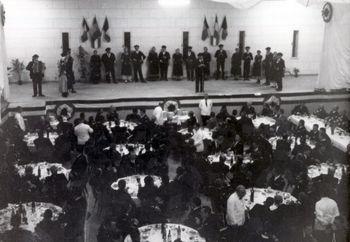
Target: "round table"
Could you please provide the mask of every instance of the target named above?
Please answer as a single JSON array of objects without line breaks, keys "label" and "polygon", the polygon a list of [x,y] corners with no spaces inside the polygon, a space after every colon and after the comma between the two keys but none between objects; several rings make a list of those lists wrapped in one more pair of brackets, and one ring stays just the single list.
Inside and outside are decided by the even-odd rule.
[{"label": "round table", "polygon": [[[135,175],[131,176],[120,178],[115,182],[111,184],[111,188],[114,190],[118,190],[118,182],[121,180],[125,180],[126,182],[126,188],[128,192],[131,196],[132,198],[136,199],[138,194],[139,188],[139,184],[137,180],[139,179],[142,187],[145,185],[144,180],[147,175]],[[162,183],[162,181],[160,177],[152,175],[152,177],[154,181],[155,186],[160,187]]]},{"label": "round table", "polygon": [[[208,156],[207,159],[210,164],[216,163],[220,161],[220,157],[223,156],[225,159],[225,165],[229,167],[230,168],[235,164],[237,163],[236,158],[233,152],[229,152],[225,153],[219,153],[211,155]],[[252,161],[248,156],[245,156],[243,159],[243,164],[248,164],[253,163],[253,159]]]},{"label": "round table", "polygon": [[347,166],[342,164],[322,163],[320,164],[314,165],[310,165],[308,168],[308,177],[311,179],[318,177],[322,175],[327,175],[332,169],[334,172],[334,177],[338,179],[338,182],[339,184],[342,178],[344,174],[345,176],[347,172]]},{"label": "round table", "polygon": [[[34,132],[36,133],[27,133],[24,137],[23,141],[27,143],[27,145],[29,148],[33,148],[35,147],[34,140],[38,138],[38,133]],[[55,143],[56,138],[57,139],[59,135],[55,132],[50,132],[49,134],[49,138],[51,142],[54,146]],[[47,132],[44,133],[44,138],[47,138]]]},{"label": "round table", "polygon": [[[33,232],[34,232],[37,224],[43,219],[43,215],[46,209],[51,209],[53,213],[53,220],[57,220],[58,216],[62,213],[62,208],[57,206],[50,203],[45,203],[35,202],[35,209],[36,210],[32,211],[32,203],[28,203],[22,204],[26,214],[27,220],[27,224],[21,223],[20,228]],[[11,217],[13,210],[16,214],[19,208],[19,204],[8,204],[7,208],[0,210],[0,233],[7,231],[12,229],[11,221]]]},{"label": "round table", "polygon": [[287,205],[293,203],[297,203],[298,201],[296,198],[289,193],[271,189],[267,188],[266,189],[262,188],[254,188],[254,200],[252,203],[250,200],[251,188],[247,189],[246,190],[246,194],[243,198],[245,205],[250,209],[251,209],[256,205],[254,204],[259,204],[263,205],[266,199],[266,198],[270,197],[274,198],[277,195],[281,195],[283,199],[283,204]]},{"label": "round table", "polygon": [[[201,237],[197,231],[189,227],[179,224],[165,223],[167,224],[163,224],[166,235],[166,241],[174,241],[178,238],[181,238],[181,241],[189,242],[193,241],[194,242],[205,242],[205,239]],[[162,224],[150,224],[152,225],[147,225],[139,228],[140,236],[140,241],[143,242],[160,242],[165,240],[163,240],[162,229]]]},{"label": "round table", "polygon": [[[119,127],[125,127],[129,130],[133,131],[138,124],[136,124],[136,123],[123,120],[120,120],[119,123]],[[104,124],[109,131],[110,132],[112,131],[110,130],[116,126],[116,123],[113,121],[108,121],[104,123]]]},{"label": "round table", "polygon": [[[132,147],[134,150],[136,155],[144,154],[146,152],[144,144],[117,144],[116,147],[116,151],[122,156],[128,155],[130,153],[129,148],[130,147]],[[110,147],[108,147],[104,149],[109,151]]]},{"label": "round table", "polygon": [[32,163],[24,165],[15,165],[16,168],[19,175],[22,176],[26,173],[25,172],[26,167],[32,167],[33,169],[33,174],[36,176],[38,176],[38,170],[40,167],[40,172],[41,174],[39,178],[41,180],[43,180],[48,177],[52,175],[51,174],[50,168],[52,167],[56,167],[57,169],[57,173],[60,174],[64,174],[68,181],[70,170],[65,168],[60,164],[58,163],[50,163],[44,162],[40,162],[38,163]]},{"label": "round table", "polygon": [[[271,145],[273,150],[276,150],[277,142],[279,140],[283,138],[279,136],[276,136],[269,138],[269,140],[268,140]],[[291,143],[290,147],[292,151],[293,150],[295,146],[295,140],[298,146],[299,144],[300,146],[300,139],[298,136],[297,141],[294,136],[292,137],[291,138]],[[306,144],[312,149],[316,148],[315,147],[315,143],[309,139],[306,139]]]}]

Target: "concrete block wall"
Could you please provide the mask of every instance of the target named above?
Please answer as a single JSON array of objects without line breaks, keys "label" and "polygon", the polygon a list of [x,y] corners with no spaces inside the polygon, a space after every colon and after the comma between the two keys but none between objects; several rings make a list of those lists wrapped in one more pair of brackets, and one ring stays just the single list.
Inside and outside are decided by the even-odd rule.
[{"label": "concrete block wall", "polygon": [[[175,8],[165,8],[159,5],[157,0],[2,0],[6,10],[6,22],[5,31],[9,63],[12,58],[18,58],[26,63],[30,62],[32,54],[37,53],[47,66],[45,80],[50,81],[57,80],[57,62],[60,57],[62,43],[61,38],[62,32],[69,32],[70,47],[75,57],[80,44],[89,52],[93,52],[89,42],[81,43],[80,40],[82,20],[85,16],[90,26],[95,15],[97,17],[100,28],[102,28],[104,17],[108,17],[110,27],[111,43],[102,42],[102,47],[98,50],[101,55],[106,47],[111,47],[114,53],[120,53],[122,49],[124,32],[131,32],[131,44],[141,44],[141,50],[146,54],[152,46],[156,46],[158,51],[161,45],[166,44],[169,52],[173,53],[176,48],[181,48],[183,31],[189,31],[189,41],[196,53],[201,52],[204,46],[208,46],[213,54],[217,48],[210,45],[209,39],[202,42],[201,37],[204,16],[206,16],[212,33],[216,13],[218,17],[220,26],[224,16],[227,16],[228,26],[228,38],[223,43],[230,56],[237,45],[239,31],[245,30],[246,34],[246,45],[250,46],[253,53],[258,49],[264,50],[265,46],[271,46],[273,51],[280,51],[284,53],[284,57],[288,69],[299,68],[301,74],[314,74],[318,73],[324,26],[320,12],[322,5],[316,5],[305,7],[292,0],[271,1],[264,1],[252,8],[243,10],[235,9],[226,3],[218,3],[207,0],[191,0],[190,6]],[[293,30],[299,30],[299,56],[291,59]],[[230,71],[230,62],[228,58],[226,70]],[[144,74],[148,66],[144,65]],[[28,79],[27,72],[24,79]],[[76,71],[78,65],[76,58]],[[214,69],[214,61],[211,68]],[[169,75],[172,71],[170,66]]]}]

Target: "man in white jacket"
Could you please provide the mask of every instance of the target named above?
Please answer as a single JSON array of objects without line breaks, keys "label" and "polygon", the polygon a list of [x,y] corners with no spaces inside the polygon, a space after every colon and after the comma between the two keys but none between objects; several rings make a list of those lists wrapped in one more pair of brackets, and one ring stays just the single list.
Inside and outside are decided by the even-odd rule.
[{"label": "man in white jacket", "polygon": [[208,99],[208,95],[207,92],[204,96],[204,99],[200,100],[199,105],[200,113],[202,121],[203,126],[206,126],[207,122],[210,118],[210,116],[213,104],[212,100]]}]

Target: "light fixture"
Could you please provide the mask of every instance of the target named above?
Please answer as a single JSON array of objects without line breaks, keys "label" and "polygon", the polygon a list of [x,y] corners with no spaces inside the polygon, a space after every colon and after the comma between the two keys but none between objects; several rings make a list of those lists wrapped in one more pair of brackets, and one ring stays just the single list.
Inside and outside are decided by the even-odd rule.
[{"label": "light fixture", "polygon": [[158,1],[161,6],[170,7],[177,7],[186,6],[190,4],[190,0],[158,0]]}]

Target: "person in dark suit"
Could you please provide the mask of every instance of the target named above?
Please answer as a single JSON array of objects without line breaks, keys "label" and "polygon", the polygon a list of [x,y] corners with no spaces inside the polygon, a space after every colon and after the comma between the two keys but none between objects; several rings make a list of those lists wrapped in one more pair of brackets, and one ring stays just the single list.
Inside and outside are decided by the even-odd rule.
[{"label": "person in dark suit", "polygon": [[177,48],[175,52],[172,57],[173,59],[173,78],[178,81],[179,79],[180,81],[183,75],[183,56],[180,52],[180,49]]},{"label": "person in dark suit", "polygon": [[204,50],[202,54],[203,54],[203,59],[205,64],[204,75],[204,79],[207,80],[210,76],[210,69],[211,55],[208,51],[208,48],[206,47],[204,47]]},{"label": "person in dark suit", "polygon": [[90,66],[91,70],[90,77],[90,81],[95,84],[98,84],[101,78],[101,69],[100,71],[101,65],[101,57],[97,54],[97,50],[95,50],[94,49],[93,54],[90,59]]},{"label": "person in dark suit", "polygon": [[254,57],[253,70],[253,76],[257,79],[257,83],[260,84],[261,75],[262,59],[261,51],[259,50],[258,49],[256,56]]},{"label": "person in dark suit", "polygon": [[218,80],[221,72],[222,80],[225,80],[225,61],[227,57],[227,54],[225,50],[223,50],[223,44],[220,44],[219,46],[219,50],[216,51],[215,56],[215,57],[217,61],[217,71],[216,80]]},{"label": "person in dark suit", "polygon": [[71,93],[76,93],[76,91],[74,89],[75,78],[73,68],[74,59],[73,58],[71,55],[71,51],[69,48],[66,53],[66,69],[67,83],[67,87],[68,91],[71,91]]},{"label": "person in dark suit", "polygon": [[243,74],[244,80],[249,80],[250,75],[251,61],[253,60],[253,56],[251,52],[250,51],[250,47],[248,46],[244,48],[246,49],[246,51],[243,55],[244,67]]},{"label": "person in dark suit", "polygon": [[39,94],[40,98],[46,96],[42,94],[42,81],[44,74],[45,67],[44,63],[38,60],[39,58],[40,57],[36,54],[32,56],[32,61],[27,65],[26,70],[30,71],[30,78],[32,79],[33,85],[33,97],[35,97]]},{"label": "person in dark suit", "polygon": [[231,73],[234,77],[234,80],[238,80],[240,75],[241,75],[241,54],[239,50],[239,48],[235,48],[235,54],[234,52],[231,58]]},{"label": "person in dark suit", "polygon": [[160,53],[159,53],[160,71],[160,79],[163,80],[168,81],[167,75],[168,73],[168,68],[169,64],[170,56],[169,52],[166,51],[166,47],[167,46],[163,45]]},{"label": "person in dark suit", "polygon": [[205,70],[206,66],[204,61],[203,54],[199,53],[198,55],[198,59],[196,65],[196,80],[195,91],[196,93],[200,92],[204,92],[204,86]]},{"label": "person in dark suit", "polygon": [[284,76],[285,68],[285,63],[283,59],[282,58],[283,54],[279,52],[275,61],[273,64],[273,68],[275,75],[274,75],[277,86],[276,90],[278,91],[282,91],[283,86],[282,84],[282,80]]},{"label": "person in dark suit", "polygon": [[143,77],[142,70],[142,66],[143,62],[146,57],[139,49],[139,45],[135,45],[134,47],[135,49],[136,50],[131,53],[131,57],[133,64],[134,76],[134,80],[136,83],[140,79],[141,82],[146,82]]},{"label": "person in dark suit", "polygon": [[111,52],[111,48],[107,47],[109,48],[106,48],[106,54],[105,52],[102,56],[102,62],[105,68],[106,78],[106,82],[110,83],[112,78],[113,80],[113,82],[116,83],[115,73],[114,66],[116,59],[115,55],[112,53]]},{"label": "person in dark suit", "polygon": [[272,74],[271,76],[272,71],[273,55],[270,51],[272,49],[269,47],[266,48],[266,53],[265,58],[263,62],[264,67],[265,71],[265,75],[266,81],[264,85],[270,85],[270,81],[272,80]]},{"label": "person in dark suit", "polygon": [[149,64],[148,69],[148,80],[151,81],[155,81],[159,79],[159,61],[158,54],[155,47],[152,47],[148,55],[147,60]]},{"label": "person in dark suit", "polygon": [[192,47],[190,46],[188,46],[188,50],[184,55],[184,60],[186,65],[187,79],[189,81],[194,81],[195,75],[196,58],[195,54],[192,50]]}]

